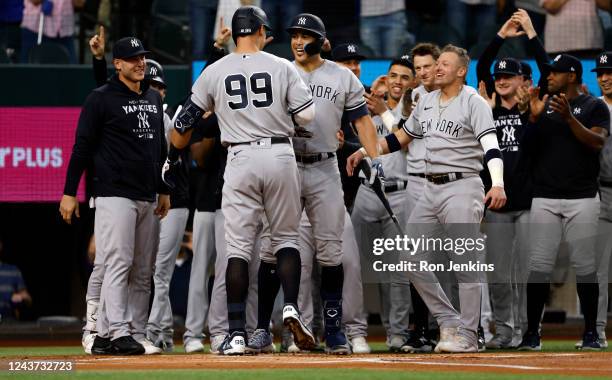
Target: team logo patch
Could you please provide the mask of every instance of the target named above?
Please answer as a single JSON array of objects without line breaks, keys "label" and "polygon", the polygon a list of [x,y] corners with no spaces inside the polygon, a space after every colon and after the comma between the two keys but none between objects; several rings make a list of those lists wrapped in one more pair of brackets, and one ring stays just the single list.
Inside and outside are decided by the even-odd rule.
[{"label": "team logo patch", "polygon": [[131,39],[130,42],[133,48],[134,47],[139,47],[139,44],[137,39]]},{"label": "team logo patch", "polygon": [[298,20],[298,25],[306,25],[306,18],[304,17],[300,17]]},{"label": "team logo patch", "polygon": [[602,55],[600,58],[600,64],[608,63],[607,62],[607,57],[606,55]]},{"label": "team logo patch", "polygon": [[150,69],[150,75],[155,76],[157,75],[157,68],[153,66]]},{"label": "team logo patch", "polygon": [[350,53],[356,53],[356,47],[353,45],[351,44],[347,46],[347,51]]},{"label": "team logo patch", "polygon": [[581,108],[579,107],[575,107],[573,110],[573,114],[575,115],[579,115],[581,112]]},{"label": "team logo patch", "polygon": [[143,112],[139,112],[137,116],[139,125],[139,129],[146,129],[150,128],[150,125],[148,121],[148,117],[147,113]]},{"label": "team logo patch", "polygon": [[502,69],[506,69],[506,61],[501,61],[500,63],[499,61],[498,68],[504,70]]}]

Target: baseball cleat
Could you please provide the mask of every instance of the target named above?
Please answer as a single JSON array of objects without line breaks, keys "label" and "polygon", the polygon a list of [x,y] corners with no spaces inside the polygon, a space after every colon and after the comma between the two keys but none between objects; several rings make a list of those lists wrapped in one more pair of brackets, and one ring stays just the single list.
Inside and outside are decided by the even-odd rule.
[{"label": "baseball cleat", "polygon": [[85,353],[88,354],[92,354],[92,347],[94,342],[97,335],[97,333],[91,333],[84,335],[82,338],[82,345]]},{"label": "baseball cleat", "polygon": [[486,348],[493,349],[505,349],[512,348],[512,338],[500,334],[496,334],[490,341],[486,343]]},{"label": "baseball cleat", "polygon": [[174,351],[174,344],[172,340],[166,341],[162,338],[160,338],[154,343],[156,347],[161,348],[162,352],[169,353]]},{"label": "baseball cleat", "polygon": [[275,353],[275,347],[273,343],[273,338],[272,334],[268,331],[263,329],[256,329],[253,333],[249,338],[245,349],[245,353],[249,354],[270,353]]},{"label": "baseball cleat", "polygon": [[316,346],[315,340],[313,335],[309,328],[304,324],[299,313],[298,312],[296,307],[290,304],[286,304],[283,309],[283,324],[289,328],[293,335],[296,346],[301,350],[313,350]]},{"label": "baseball cleat", "polygon": [[442,352],[441,349],[441,345],[445,345],[448,344],[454,340],[454,337],[456,333],[457,329],[456,327],[452,327],[448,328],[440,328],[440,337],[434,349],[434,352],[438,353]]},{"label": "baseball cleat", "polygon": [[221,354],[220,349],[224,342],[227,336],[223,335],[216,335],[211,337],[210,342],[210,353],[213,354]]},{"label": "baseball cleat", "polygon": [[593,331],[589,331],[584,333],[582,343],[579,349],[583,350],[584,351],[599,351],[602,349],[601,345],[599,341],[599,338],[597,333]]},{"label": "baseball cleat", "polygon": [[96,335],[92,344],[91,351],[91,355],[108,355],[113,354],[112,349],[110,338],[104,338]]},{"label": "baseball cleat", "polygon": [[421,334],[415,331],[411,331],[408,340],[400,348],[400,352],[411,353],[425,353],[433,351],[434,345],[429,341]]},{"label": "baseball cleat", "polygon": [[387,338],[386,343],[386,344],[391,352],[399,352],[401,348],[405,343],[407,340],[404,336],[398,335],[392,335]]},{"label": "baseball cleat", "polygon": [[520,344],[516,350],[523,351],[541,351],[541,339],[539,334],[527,331],[524,335],[522,340]]},{"label": "baseball cleat", "polygon": [[188,339],[184,344],[184,348],[186,353],[193,353],[204,352],[204,346],[200,340],[198,339]]},{"label": "baseball cleat", "polygon": [[242,331],[234,331],[231,335],[227,336],[222,345],[220,351],[222,355],[244,355],[246,346],[246,334]]},{"label": "baseball cleat", "polygon": [[479,326],[477,332],[477,342],[478,352],[482,352],[486,350],[486,343],[484,330],[482,326]]},{"label": "baseball cleat", "polygon": [[444,341],[439,343],[437,348],[439,353],[447,352],[450,353],[468,353],[479,352],[478,343],[462,335],[456,334],[451,341]]},{"label": "baseball cleat", "polygon": [[141,344],[144,348],[145,350],[144,354],[147,355],[151,355],[160,354],[164,351],[159,347],[155,345],[149,340],[145,338],[145,339],[141,340],[137,340],[137,342]]},{"label": "baseball cleat", "polygon": [[140,355],[145,354],[145,350],[144,346],[136,341],[133,337],[128,335],[129,336],[123,336],[117,339],[111,340],[111,349],[113,355]]},{"label": "baseball cleat", "polygon": [[344,334],[340,330],[334,334],[326,335],[325,340],[325,353],[333,355],[347,355],[351,354],[351,349]]},{"label": "baseball cleat", "polygon": [[350,342],[351,350],[353,354],[367,354],[371,353],[371,348],[367,342],[365,337],[361,336],[359,336],[350,340]]}]

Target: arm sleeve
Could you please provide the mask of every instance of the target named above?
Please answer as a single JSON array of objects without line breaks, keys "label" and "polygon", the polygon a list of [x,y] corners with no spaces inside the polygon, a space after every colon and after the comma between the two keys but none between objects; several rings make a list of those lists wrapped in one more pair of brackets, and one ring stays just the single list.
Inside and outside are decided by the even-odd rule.
[{"label": "arm sleeve", "polygon": [[548,55],[546,52],[542,43],[537,36],[533,38],[528,40],[528,48],[533,55],[536,61],[540,74],[540,78],[538,84],[539,89],[540,87],[540,97],[549,92],[548,91],[548,86],[547,77],[549,73],[549,69],[545,66],[550,60]]},{"label": "arm sleeve", "polygon": [[491,108],[481,96],[475,94],[471,94],[468,103],[469,108],[471,125],[476,139],[480,140],[484,135],[491,133],[495,134],[496,130],[494,122]]},{"label": "arm sleeve", "polygon": [[101,100],[97,93],[93,92],[86,100],[79,117],[76,134],[75,142],[70,159],[66,176],[64,191],[64,195],[76,196],[79,182],[82,174],[91,161],[99,140],[99,133],[102,128],[101,121],[103,117],[100,105]]},{"label": "arm sleeve", "polygon": [[99,60],[94,57],[92,61],[93,66],[94,78],[96,82],[96,86],[99,87],[105,84],[108,78],[107,71],[107,64],[105,58]]},{"label": "arm sleeve", "polygon": [[494,80],[492,75],[490,71],[491,66],[500,49],[504,42],[504,38],[503,40],[497,33],[494,38],[484,51],[477,64],[477,79],[480,84],[480,81],[484,81],[486,86],[488,96],[491,96],[494,90]]},{"label": "arm sleeve", "polygon": [[314,104],[311,92],[307,85],[304,82],[299,75],[296,68],[291,63],[287,62],[286,65],[288,83],[287,84],[287,102],[288,110],[291,115],[296,115],[304,110]]},{"label": "arm sleeve", "polygon": [[[497,157],[495,158],[489,159],[486,163],[491,178],[492,186],[504,187],[504,169],[503,160]],[[480,143],[486,156],[488,152],[492,150],[497,152],[499,155],[499,146],[496,134],[490,133],[485,135],[480,139]]]},{"label": "arm sleeve", "polygon": [[215,47],[213,43],[213,46],[210,55],[203,69],[204,70],[211,65],[220,59],[224,57],[227,53],[225,49]]},{"label": "arm sleeve", "polygon": [[363,85],[355,75],[347,69],[345,69],[347,74],[349,84],[346,93],[344,112],[349,121],[352,121],[369,114],[364,96],[365,89],[364,89]]}]

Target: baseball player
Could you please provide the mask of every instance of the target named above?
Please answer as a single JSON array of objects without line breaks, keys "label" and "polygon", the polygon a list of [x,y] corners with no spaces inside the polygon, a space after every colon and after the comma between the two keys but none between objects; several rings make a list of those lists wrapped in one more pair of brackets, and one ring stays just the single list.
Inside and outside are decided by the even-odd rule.
[{"label": "baseball player", "polygon": [[[101,255],[96,255],[93,269],[88,282],[86,298],[87,305],[86,314],[86,321],[82,342],[85,352],[90,354],[96,334],[96,323],[101,290],[104,273],[104,267]],[[104,85],[107,80],[107,69],[105,57],[105,34],[104,27],[100,26],[99,34],[90,39],[90,49],[94,57],[93,64],[93,72],[98,86]],[[155,61],[148,58],[145,62],[146,68],[144,83],[159,93],[163,102],[166,92],[166,87],[163,77],[163,68]],[[175,202],[171,208],[178,208],[186,203],[186,194],[187,178],[186,167],[179,172],[182,186],[175,190],[170,191],[171,197]],[[139,335],[139,341],[145,349],[145,354],[158,354],[162,352],[161,348],[154,345],[149,336],[145,339]],[[161,225],[166,225],[166,229],[160,228],[160,237],[166,236],[168,230],[167,226],[172,225],[167,223],[169,219],[175,219],[176,212],[170,210],[168,218],[164,218]],[[130,307],[140,307],[148,313],[150,303],[148,302],[137,305],[131,303]],[[164,126],[167,133],[171,124],[170,118],[164,112]],[[171,276],[174,265],[174,259],[169,269]],[[155,279],[158,270],[164,270],[156,265]],[[166,328],[172,329],[172,325],[166,324]],[[163,286],[157,280],[156,284]],[[167,279],[168,285],[171,279]],[[170,337],[169,342],[173,343]]]},{"label": "baseball player", "polygon": [[[597,331],[601,348],[607,348],[608,344],[605,331],[607,324],[608,292],[610,257],[612,250],[612,242],[610,238],[612,230],[612,139],[608,139],[600,155],[599,191],[600,197],[600,209],[596,251],[597,256],[596,260],[597,274],[599,285],[599,294],[597,324]],[[600,54],[596,60],[596,67],[592,71],[596,72],[598,84],[603,94],[600,99],[604,101],[612,115],[612,52],[607,51]]]},{"label": "baseball player", "polygon": [[530,122],[535,123],[528,130],[525,140],[530,146],[534,161],[533,196],[530,220],[532,227],[530,231],[529,274],[527,288],[527,308],[528,326],[518,350],[541,350],[539,327],[544,305],[548,296],[551,276],[561,240],[567,241],[571,260],[576,272],[577,291],[585,321],[585,326],[581,348],[585,350],[601,350],[601,345],[596,327],[599,291],[596,267],[595,243],[600,209],[597,180],[599,173],[599,154],[605,143],[610,127],[610,112],[603,101],[579,92],[582,79],[582,66],[579,60],[571,55],[562,54],[555,57],[546,73],[549,93],[540,100],[536,91],[532,91]]},{"label": "baseball player", "polygon": [[[344,271],[342,265],[342,236],[345,212],[339,171],[335,154],[338,148],[337,134],[341,126],[341,118],[344,112],[357,128],[362,143],[367,151],[377,155],[375,131],[363,95],[363,87],[359,81],[349,70],[321,57],[320,52],[325,39],[325,28],[321,19],[315,15],[304,13],[296,16],[287,30],[291,35],[291,46],[294,56],[294,66],[310,88],[318,110],[313,122],[306,125],[306,130],[313,134],[312,138],[293,138],[296,159],[298,163],[302,205],[311,224],[316,245],[316,258],[321,268],[321,292],[325,329],[326,352],[330,354],[349,354],[350,348],[341,330],[342,312],[342,295]],[[277,287],[262,288],[262,284],[273,284],[274,272],[280,263],[266,250],[262,250],[259,277],[259,308],[273,304]],[[269,312],[261,311],[258,327],[265,336],[269,322]],[[376,156],[373,160],[372,178],[382,174],[382,163]],[[253,340],[248,346],[259,347],[259,341]]]},{"label": "baseball player", "polygon": [[117,72],[107,84],[93,91],[86,101],[79,120],[76,140],[69,166],[60,211],[65,221],[71,223],[73,213],[79,216],[76,190],[83,171],[92,161],[94,166],[95,224],[96,251],[105,267],[96,327],[98,332],[92,347],[92,354],[142,354],[146,349],[136,340],[144,340],[147,309],[140,306],[149,302],[150,283],[159,235],[159,217],[165,217],[170,205],[166,187],[153,174],[167,155],[163,127],[163,112],[160,95],[141,85],[145,74],[145,50],[137,38],[129,37],[118,40],[113,49],[113,63]]},{"label": "baseball player", "polygon": [[228,156],[224,179],[222,210],[224,215],[228,262],[225,275],[226,282],[229,334],[220,350],[224,355],[244,355],[247,338],[245,330],[245,304],[249,283],[248,268],[262,212],[266,214],[270,227],[272,251],[278,260],[277,271],[284,293],[283,321],[292,328],[298,346],[314,345],[314,339],[301,320],[297,307],[300,273],[300,263],[297,232],[300,214],[298,173],[290,138],[295,133],[293,124],[306,125],[314,118],[314,107],[311,94],[294,67],[286,61],[261,51],[265,43],[269,25],[266,14],[258,7],[244,6],[236,11],[232,19],[232,35],[237,46],[235,52],[221,59],[201,73],[192,90],[192,94],[185,104],[175,124],[173,143],[178,149],[184,146],[195,121],[199,120],[203,113],[214,108],[221,130],[221,141],[228,145]]},{"label": "baseball player", "polygon": [[[479,225],[486,202],[492,210],[502,207],[506,200],[503,184],[503,163],[496,136],[491,110],[482,97],[466,89],[464,85],[469,59],[465,50],[448,44],[443,50],[436,64],[435,84],[441,88],[421,97],[409,119],[401,122],[402,128],[380,140],[380,149],[385,153],[395,152],[406,146],[415,138],[422,138],[425,144],[425,190],[408,219],[409,236],[429,238],[447,235],[453,239],[479,236]],[[480,281],[481,272],[453,270],[459,283],[460,315],[453,307],[431,271],[416,270],[408,272],[408,276],[440,325],[440,339],[435,352],[474,352],[478,350],[477,337],[480,309]],[[482,169],[483,155],[492,178],[493,186],[485,196],[479,173]],[[347,170],[351,173],[364,156],[361,152],[356,152],[349,160]],[[425,255],[427,249],[420,249],[408,259],[417,264],[427,259]],[[449,260],[466,263],[467,255],[453,255]]]},{"label": "baseball player", "polygon": [[[408,57],[404,56],[391,61],[385,79],[385,83],[388,90],[386,103],[381,93],[373,92],[365,95],[369,109],[379,137],[383,137],[395,129],[401,117],[402,104],[400,100],[408,88],[412,88],[414,81],[414,68]],[[362,257],[371,265],[372,242],[376,238],[393,238],[400,233],[375,192],[371,189],[367,180],[362,177],[362,184],[358,190],[351,218],[357,235]],[[406,341],[408,336],[410,296],[410,287],[407,277],[398,272],[378,279],[383,322],[387,335],[387,344],[392,351],[399,351]],[[408,176],[406,166],[406,155],[404,150],[382,157],[385,170],[385,184],[384,189],[392,209],[402,225],[406,223],[405,206],[405,192]]]},{"label": "baseball player", "polygon": [[[520,143],[527,125],[529,114],[529,96],[523,74],[521,62],[512,58],[499,59],[495,64],[492,76],[490,72],[491,64],[506,39],[517,35],[519,26],[508,19],[485,50],[478,62],[477,71],[480,94],[491,104],[499,143],[504,156],[504,180],[509,200],[504,207],[496,211],[491,210],[486,214],[483,231],[487,236],[487,262],[494,264],[497,269],[489,274],[489,289],[496,329],[495,336],[485,344],[487,348],[511,348],[514,330],[513,301],[513,285],[520,289],[520,294],[524,293],[523,282],[514,277],[514,267],[518,268],[519,273],[524,273],[528,270],[525,266],[527,253],[529,210],[531,206],[531,177],[527,159]],[[482,175],[486,190],[490,187],[490,179],[487,172],[483,170]],[[525,300],[524,296],[520,296],[518,300],[519,304],[524,304]],[[490,96],[487,90],[493,86],[494,90]],[[532,26],[529,30],[534,33],[530,38],[536,37]]]}]

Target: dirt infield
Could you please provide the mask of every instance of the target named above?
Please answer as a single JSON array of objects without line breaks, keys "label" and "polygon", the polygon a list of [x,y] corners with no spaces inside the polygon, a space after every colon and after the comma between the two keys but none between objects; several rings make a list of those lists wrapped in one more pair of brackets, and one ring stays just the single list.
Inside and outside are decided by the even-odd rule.
[{"label": "dirt infield", "polygon": [[133,370],[176,369],[267,369],[282,368],[286,369],[307,368],[362,368],[379,370],[460,371],[495,373],[534,374],[549,374],[612,377],[612,352],[582,353],[533,353],[499,352],[494,353],[439,355],[376,354],[368,355],[354,355],[346,357],[334,357],[318,354],[274,354],[254,356],[226,357],[207,354],[193,355],[170,355],[123,357],[97,356],[63,356],[33,357],[19,356],[0,359],[0,369],[8,368],[8,361],[25,360],[69,360],[74,362],[76,370]]}]

